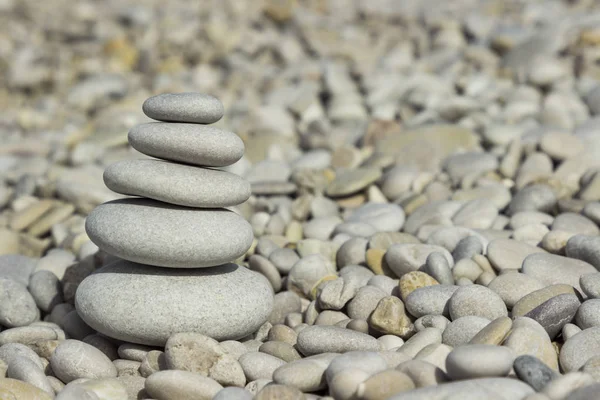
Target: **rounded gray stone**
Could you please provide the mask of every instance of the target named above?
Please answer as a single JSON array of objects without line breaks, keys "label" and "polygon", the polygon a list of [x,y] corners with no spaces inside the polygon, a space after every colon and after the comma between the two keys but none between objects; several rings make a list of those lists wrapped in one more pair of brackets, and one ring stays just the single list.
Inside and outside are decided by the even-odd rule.
[{"label": "rounded gray stone", "polygon": [[53,371],[60,380],[67,383],[80,378],[98,379],[101,378],[111,378],[117,376],[117,369],[109,358],[98,349],[86,343],[76,340],[68,339],[59,344],[52,355],[50,362]]},{"label": "rounded gray stone", "polygon": [[512,350],[503,346],[480,344],[474,344],[457,347],[448,354],[446,361],[447,375],[455,380],[489,377],[499,377],[508,375],[512,367],[515,356]]},{"label": "rounded gray stone", "polygon": [[577,311],[575,318],[576,323],[579,328],[584,329],[596,326],[600,326],[600,299],[591,299],[582,303]]},{"label": "rounded gray stone", "polygon": [[417,318],[427,315],[440,315],[449,316],[448,304],[450,299],[459,287],[454,285],[433,285],[416,289],[407,296],[405,303],[407,311],[412,315]]},{"label": "rounded gray stone", "polygon": [[149,396],[156,399],[187,399],[208,400],[213,399],[216,394],[224,388],[219,383],[212,379],[197,373],[187,371],[175,370],[167,370],[163,371],[159,371],[149,376],[146,380],[145,385],[145,389]]},{"label": "rounded gray stone", "polygon": [[531,276],[521,273],[515,271],[515,272],[504,273],[494,278],[487,286],[491,290],[499,295],[508,307],[512,308],[520,299],[529,294],[546,286],[537,279]]},{"label": "rounded gray stone", "polygon": [[472,338],[486,326],[490,323],[489,319],[476,316],[465,316],[457,319],[448,324],[446,328],[443,330],[442,339],[442,343],[454,347],[460,346],[469,343]]},{"label": "rounded gray stone", "polygon": [[579,234],[571,237],[568,241],[565,248],[565,252],[567,257],[578,259],[586,262],[598,269],[600,268],[600,237],[596,236],[580,235]]},{"label": "rounded gray stone", "polygon": [[0,278],[0,324],[5,327],[18,327],[28,325],[39,318],[39,312],[34,299],[23,284],[11,279],[4,278]]},{"label": "rounded gray stone", "polygon": [[502,299],[494,292],[486,287],[478,285],[463,286],[456,290],[448,302],[449,313],[452,320],[465,316],[472,315],[479,316],[491,320],[508,315],[506,306]]},{"label": "rounded gray stone", "polygon": [[508,269],[517,270],[521,268],[524,260],[528,256],[535,253],[546,253],[543,249],[516,240],[499,238],[491,241],[487,248],[487,257],[494,268],[499,271]]},{"label": "rounded gray stone", "polygon": [[247,200],[251,193],[250,184],[238,175],[223,171],[173,163],[160,160],[146,159],[148,160],[126,160],[110,165],[104,172],[104,182],[109,189],[122,194],[149,198],[172,204],[190,207],[203,208],[225,207],[240,204]]},{"label": "rounded gray stone", "polygon": [[281,366],[287,364],[284,360],[262,352],[250,352],[241,356],[238,360],[245,375],[248,382],[260,379],[272,379],[274,371]]},{"label": "rounded gray stone", "polygon": [[363,333],[339,327],[319,325],[320,326],[310,326],[304,329],[299,333],[296,346],[301,353],[307,356],[330,352],[341,353],[352,351],[377,351],[380,349],[378,340],[373,337]]},{"label": "rounded gray stone", "polygon": [[559,357],[561,367],[564,372],[576,371],[585,365],[587,361],[593,357],[600,355],[600,326],[586,329],[570,337],[564,344],[561,349]]},{"label": "rounded gray stone", "polygon": [[54,306],[63,302],[62,290],[60,282],[57,276],[53,273],[47,270],[40,270],[31,275],[28,288],[38,307],[43,311],[50,312]]},{"label": "rounded gray stone", "polygon": [[190,124],[168,123],[155,122],[136,125],[128,133],[129,144],[135,149],[149,156],[172,161],[204,166],[223,167],[233,164],[242,158],[245,149],[243,141],[234,133],[213,127]]},{"label": "rounded gray stone", "polygon": [[536,357],[529,355],[521,355],[514,360],[513,367],[518,378],[528,384],[537,391],[541,391],[546,384],[560,375],[557,372],[553,370]]},{"label": "rounded gray stone", "polygon": [[395,244],[390,247],[385,254],[385,260],[390,269],[399,277],[410,272],[418,270],[425,265],[429,255],[435,252],[441,253],[446,259],[450,268],[454,262],[449,251],[440,246],[427,244]]},{"label": "rounded gray stone", "polygon": [[261,275],[232,263],[205,269],[173,269],[155,268],[122,260],[107,266],[86,278],[78,288],[75,303],[77,310],[84,321],[99,332],[111,337],[129,342],[152,345],[163,345],[173,332],[197,332],[218,340],[238,339],[256,331],[268,318],[273,306],[273,293],[270,283]]},{"label": "rounded gray stone", "polygon": [[594,271],[594,273],[582,275],[580,278],[579,283],[583,292],[590,298],[600,298],[600,273]]},{"label": "rounded gray stone", "polygon": [[220,100],[210,95],[201,93],[189,92],[183,93],[166,93],[153,96],[144,101],[142,108],[143,112],[150,118],[161,121],[194,123],[203,124],[211,124],[216,122],[221,119],[224,113],[224,107]]},{"label": "rounded gray stone", "polygon": [[219,265],[243,255],[251,245],[253,238],[251,226],[239,215],[224,209],[213,209],[203,210],[171,205],[147,199],[124,199],[109,202],[96,207],[86,219],[86,230],[91,240],[106,252],[127,260],[151,265],[174,268],[199,268]]}]

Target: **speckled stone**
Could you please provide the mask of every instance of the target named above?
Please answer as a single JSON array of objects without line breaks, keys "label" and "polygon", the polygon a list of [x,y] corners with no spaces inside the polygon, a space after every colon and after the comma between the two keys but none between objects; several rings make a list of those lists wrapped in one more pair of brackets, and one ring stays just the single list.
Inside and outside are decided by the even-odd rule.
[{"label": "speckled stone", "polygon": [[363,333],[347,329],[334,326],[311,326],[304,329],[299,333],[296,346],[301,353],[307,356],[330,352],[342,353],[350,351],[375,351],[379,350],[379,342],[373,337]]},{"label": "speckled stone", "polygon": [[178,164],[165,161],[148,159],[149,160],[126,160],[110,165],[104,172],[104,182],[109,189],[122,194],[149,198],[176,205],[200,208],[226,207],[241,204],[249,198],[251,193],[250,184],[238,175],[223,171]]},{"label": "speckled stone", "polygon": [[475,345],[471,344],[455,348],[447,357],[446,362],[447,372],[448,376],[455,380],[462,379],[469,379],[487,377],[499,377],[508,375],[512,367],[515,356],[513,352],[509,348],[501,346],[479,344]]},{"label": "speckled stone", "polygon": [[198,332],[218,340],[237,339],[256,331],[268,318],[273,306],[272,288],[267,280],[261,275],[234,264],[226,264],[218,267],[199,269],[167,269],[155,268],[122,260],[108,265],[85,279],[78,288],[75,303],[77,310],[84,321],[93,328],[108,336],[129,342],[162,346],[173,332]]},{"label": "speckled stone", "polygon": [[559,376],[557,372],[550,368],[537,358],[530,355],[523,355],[516,358],[514,361],[513,367],[519,379],[527,383],[537,391],[541,391],[547,383]]},{"label": "speckled stone", "polygon": [[242,158],[245,149],[243,141],[234,133],[226,131],[213,127],[190,124],[168,123],[157,122],[136,125],[129,132],[128,136],[129,144],[135,149],[146,155],[162,159],[196,165],[221,167],[233,164]]},{"label": "speckled stone", "polygon": [[574,335],[565,342],[561,349],[560,356],[560,365],[565,372],[576,371],[585,365],[587,361],[593,357],[600,355],[600,327],[591,327],[580,332]]},{"label": "speckled stone", "polygon": [[198,268],[219,265],[234,259],[245,253],[252,244],[253,237],[252,228],[241,216],[224,209],[203,210],[171,205],[147,199],[123,199],[109,202],[96,207],[86,219],[86,231],[94,243],[107,252],[127,260],[151,265],[175,268]]},{"label": "speckled stone", "polygon": [[221,119],[224,113],[224,108],[220,100],[208,94],[189,92],[183,93],[166,93],[153,96],[144,101],[142,108],[143,112],[150,118],[161,121],[194,123],[203,124],[211,124],[216,122]]}]

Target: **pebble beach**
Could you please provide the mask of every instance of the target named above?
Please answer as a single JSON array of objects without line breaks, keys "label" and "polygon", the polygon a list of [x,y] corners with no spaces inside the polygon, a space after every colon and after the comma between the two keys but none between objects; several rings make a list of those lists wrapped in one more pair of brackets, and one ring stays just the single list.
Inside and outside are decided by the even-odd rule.
[{"label": "pebble beach", "polygon": [[595,400],[600,392],[600,3],[595,0],[204,0],[199,2],[144,0],[68,1],[0,0],[0,399],[31,400],[457,400]]}]

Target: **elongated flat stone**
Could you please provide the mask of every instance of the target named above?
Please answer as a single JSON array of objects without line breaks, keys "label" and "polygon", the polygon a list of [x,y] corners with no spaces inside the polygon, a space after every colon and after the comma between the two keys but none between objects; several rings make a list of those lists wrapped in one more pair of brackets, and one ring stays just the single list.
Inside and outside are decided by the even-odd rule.
[{"label": "elongated flat stone", "polygon": [[224,107],[220,100],[210,95],[200,93],[188,92],[186,93],[162,94],[150,97],[143,103],[142,108],[143,112],[150,118],[162,121],[195,123],[202,124],[211,124],[216,122],[221,119],[224,114]]},{"label": "elongated flat stone", "polygon": [[76,309],[83,320],[96,330],[108,336],[129,342],[163,346],[172,334],[178,332],[197,332],[218,340],[239,339],[257,330],[267,319],[273,308],[273,296],[270,284],[263,276],[238,265],[229,263],[217,267],[200,269],[172,269],[160,268],[119,260],[99,270],[85,279],[78,288],[75,300]]},{"label": "elongated flat stone", "polygon": [[130,130],[128,136],[129,144],[138,151],[150,156],[168,160],[197,165],[220,167],[230,165],[242,158],[244,151],[244,142],[234,133],[209,126],[181,123],[166,123],[156,122],[137,125]]},{"label": "elongated flat stone", "polygon": [[172,204],[191,207],[210,208],[231,206],[243,203],[249,198],[251,192],[249,183],[237,175],[223,171],[178,164],[159,160],[150,160],[126,160],[111,165],[104,171],[104,181],[107,187],[114,191],[122,194],[140,196],[157,200]]},{"label": "elongated flat stone", "polygon": [[199,268],[219,265],[243,255],[251,245],[253,238],[252,228],[241,216],[224,209],[195,209],[172,205],[148,199],[123,199],[102,204],[92,211],[86,220],[86,230],[91,240],[106,252],[131,261],[158,266],[174,268]]}]

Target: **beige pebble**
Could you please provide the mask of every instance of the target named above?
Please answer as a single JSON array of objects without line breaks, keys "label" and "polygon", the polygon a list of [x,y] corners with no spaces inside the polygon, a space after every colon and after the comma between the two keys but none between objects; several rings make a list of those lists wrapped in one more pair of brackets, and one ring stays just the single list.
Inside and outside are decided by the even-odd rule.
[{"label": "beige pebble", "polygon": [[415,290],[422,287],[436,285],[440,283],[429,275],[423,272],[419,271],[412,271],[402,276],[399,281],[399,288],[401,297],[404,302],[407,296]]},{"label": "beige pebble", "polygon": [[414,333],[415,329],[410,319],[406,314],[403,302],[398,298],[394,296],[388,296],[381,299],[378,303],[375,309],[370,316],[369,321],[371,327],[384,334],[390,334],[399,336],[405,338]]}]

